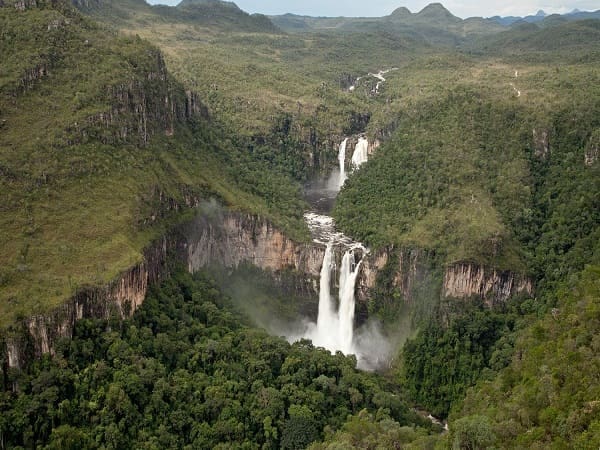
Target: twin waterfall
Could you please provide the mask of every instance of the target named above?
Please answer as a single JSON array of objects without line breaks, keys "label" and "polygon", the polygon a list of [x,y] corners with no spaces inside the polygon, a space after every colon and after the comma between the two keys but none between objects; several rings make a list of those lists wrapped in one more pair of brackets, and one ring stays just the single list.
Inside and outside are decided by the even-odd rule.
[{"label": "twin waterfall", "polygon": [[354,289],[361,262],[356,263],[353,249],[348,250],[343,254],[339,276],[339,306],[336,311],[335,303],[331,294],[331,275],[335,268],[333,253],[333,243],[327,245],[320,276],[320,285],[318,317],[316,327],[310,327],[305,337],[310,338],[315,346],[323,347],[333,352],[339,350],[346,354],[357,354],[354,344],[354,316],[355,306]]},{"label": "twin waterfall", "polygon": [[[317,323],[308,323],[302,335],[295,337],[310,339],[315,346],[322,347],[332,352],[340,351],[346,354],[355,354],[360,365],[361,359],[368,359],[369,355],[363,355],[354,335],[355,297],[355,283],[360,271],[362,259],[368,251],[363,245],[349,238],[335,229],[333,218],[315,212],[305,213],[305,218],[315,242],[326,246],[323,262],[320,273],[319,300]],[[357,170],[368,158],[368,142],[366,138],[359,137],[352,156],[351,170]],[[344,139],[340,145],[338,157],[340,171],[335,196],[347,179],[346,164],[346,150],[348,139]],[[331,293],[337,280],[337,297]],[[323,195],[327,195],[324,190]]]}]

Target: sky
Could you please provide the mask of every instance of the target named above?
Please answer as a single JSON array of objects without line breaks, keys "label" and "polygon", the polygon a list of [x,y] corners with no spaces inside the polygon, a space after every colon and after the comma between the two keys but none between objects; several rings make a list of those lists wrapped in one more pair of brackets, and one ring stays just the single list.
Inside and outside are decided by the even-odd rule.
[{"label": "sky", "polygon": [[[273,15],[288,13],[315,16],[378,17],[388,15],[396,8],[404,6],[414,13],[419,11],[434,0],[327,0],[233,0],[245,12]],[[582,10],[600,10],[600,0],[442,0],[441,3],[456,16],[464,18],[474,16],[489,17],[497,15],[505,16],[512,15],[522,16],[534,14],[541,9],[548,13],[562,13],[569,12],[576,8]],[[146,0],[152,4],[177,4],[181,0]]]}]

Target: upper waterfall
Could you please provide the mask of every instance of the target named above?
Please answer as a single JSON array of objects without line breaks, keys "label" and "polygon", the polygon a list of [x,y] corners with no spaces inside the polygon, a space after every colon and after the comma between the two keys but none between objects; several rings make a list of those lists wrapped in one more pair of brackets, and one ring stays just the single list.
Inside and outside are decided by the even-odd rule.
[{"label": "upper waterfall", "polygon": [[345,138],[340,145],[339,149],[338,158],[340,169],[340,171],[338,183],[340,188],[342,187],[347,177],[345,169],[346,149],[348,138]]},{"label": "upper waterfall", "polygon": [[368,158],[368,146],[369,144],[367,139],[363,137],[360,137],[357,144],[356,144],[354,152],[352,158],[352,164],[354,168],[359,168],[363,163],[367,162]]}]

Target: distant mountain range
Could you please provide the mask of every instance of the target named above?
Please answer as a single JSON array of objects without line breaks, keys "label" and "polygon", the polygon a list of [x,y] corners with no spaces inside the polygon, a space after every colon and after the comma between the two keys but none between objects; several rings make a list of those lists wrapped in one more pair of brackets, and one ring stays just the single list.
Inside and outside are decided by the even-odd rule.
[{"label": "distant mountain range", "polygon": [[376,18],[324,17],[315,17],[290,14],[269,16],[272,22],[278,27],[287,32],[328,31],[334,30],[351,31],[365,31],[377,29],[383,29],[391,31],[402,31],[430,37],[434,34],[438,36],[441,30],[462,36],[493,34],[513,25],[523,23],[533,23],[543,26],[547,24],[554,25],[561,22],[589,19],[600,19],[600,10],[593,12],[574,10],[569,13],[561,15],[556,14],[548,15],[543,11],[539,11],[534,15],[522,17],[513,16],[507,17],[496,16],[491,18],[471,17],[464,20],[455,16],[440,3],[433,3],[428,5],[419,12],[413,13],[405,7],[400,7],[387,16]]},{"label": "distant mountain range", "polygon": [[491,17],[490,19],[504,26],[510,26],[518,22],[537,23],[558,18],[567,21],[590,19],[600,19],[600,10],[594,11],[582,11],[575,9],[570,12],[565,14],[554,14],[548,15],[543,10],[539,10],[536,14],[523,17],[517,16],[508,16],[504,17],[498,16]]}]

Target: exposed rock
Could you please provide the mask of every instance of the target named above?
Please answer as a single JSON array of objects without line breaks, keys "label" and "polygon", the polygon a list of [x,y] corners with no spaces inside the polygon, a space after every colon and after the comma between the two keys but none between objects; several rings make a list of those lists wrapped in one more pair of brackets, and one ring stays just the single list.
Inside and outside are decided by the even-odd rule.
[{"label": "exposed rock", "polygon": [[266,220],[249,215],[226,213],[216,221],[203,216],[186,226],[185,234],[186,238],[184,245],[187,252],[186,258],[190,272],[196,271],[211,264],[217,263],[228,268],[236,268],[243,262],[250,263],[262,269],[276,271],[287,269],[294,269],[318,280],[325,248],[315,244],[298,244],[288,238]]},{"label": "exposed rock", "polygon": [[593,165],[598,161],[600,154],[600,130],[596,130],[596,131],[592,136],[585,150],[584,161],[585,165],[589,167]]},{"label": "exposed rock", "polygon": [[491,269],[468,263],[459,263],[446,268],[444,276],[442,296],[446,297],[457,298],[467,298],[473,296],[481,298],[490,306],[497,303],[504,302],[513,295],[521,293],[526,293],[530,295],[533,293],[533,286],[531,281],[525,277],[516,274],[510,271],[499,271],[495,269]]},{"label": "exposed rock", "polygon": [[106,319],[116,316],[122,319],[130,317],[143,302],[150,284],[160,279],[166,272],[167,248],[167,242],[165,238],[150,247],[145,253],[143,261],[124,273],[111,283],[102,287],[95,287],[83,288],[67,302],[48,315],[36,315],[25,320],[25,326],[29,336],[29,343],[22,339],[14,339],[7,342],[8,365],[12,368],[20,368],[31,356],[38,357],[44,354],[54,355],[56,342],[60,339],[72,337],[75,324],[78,320],[85,318],[102,318]]},{"label": "exposed rock", "polygon": [[549,133],[547,129],[533,129],[533,143],[534,153],[537,158],[542,159],[547,159],[550,153]]},{"label": "exposed rock", "polygon": [[28,89],[32,87],[35,83],[37,81],[47,76],[49,72],[47,64],[44,63],[36,65],[36,66],[26,70],[21,78],[20,83],[22,89]]},{"label": "exposed rock", "polygon": [[250,263],[275,274],[288,269],[292,269],[303,275],[298,289],[316,296],[319,275],[325,248],[315,244],[298,244],[287,238],[266,220],[252,215],[229,212],[209,216],[203,215],[180,227],[167,237],[158,240],[146,250],[142,261],[105,286],[83,288],[64,304],[48,314],[30,317],[24,321],[25,333],[16,332],[10,333],[11,338],[5,338],[6,362],[9,368],[21,369],[29,359],[46,354],[54,355],[58,339],[72,337],[75,323],[82,318],[107,318],[116,317],[123,319],[129,317],[142,305],[150,285],[168,274],[167,258],[174,257],[186,266],[192,272],[211,265],[219,265],[229,268],[235,268],[243,262]]},{"label": "exposed rock", "polygon": [[14,5],[17,10],[23,11],[29,8],[33,8],[37,7],[37,5],[36,0],[18,0],[14,2]]},{"label": "exposed rock", "polygon": [[377,149],[381,146],[381,144],[380,140],[376,138],[374,141],[369,143],[368,150],[368,154],[370,155],[374,154]]},{"label": "exposed rock", "polygon": [[151,56],[156,61],[153,69],[144,74],[142,79],[123,84],[107,86],[106,91],[107,100],[112,104],[111,110],[101,112],[88,117],[84,123],[74,123],[69,130],[72,136],[70,142],[77,143],[94,138],[104,143],[111,144],[132,140],[145,146],[153,135],[161,133],[170,136],[174,134],[175,125],[197,116],[208,120],[208,110],[202,103],[196,93],[178,88],[171,83],[161,51],[155,50]]},{"label": "exposed rock", "polygon": [[414,290],[418,283],[423,280],[428,271],[426,256],[424,252],[416,249],[402,249],[386,248],[367,256],[364,261],[361,274],[358,279],[358,284],[357,297],[359,301],[366,301],[369,297],[369,291],[375,287],[378,274],[385,268],[388,263],[395,264],[395,267],[390,268],[392,276],[392,286],[400,292],[405,302],[410,303],[414,302]]},{"label": "exposed rock", "polygon": [[[533,294],[533,285],[530,279],[511,271],[501,271],[469,263],[457,263],[445,268],[443,272],[443,281],[440,296],[450,298],[467,298],[475,296],[482,299],[490,306],[504,302],[514,295],[522,293]],[[377,277],[382,270],[390,270],[392,286],[400,292],[404,301],[413,304],[416,300],[416,290],[425,283],[430,283],[432,267],[429,257],[426,252],[416,249],[399,249],[387,248],[367,256],[363,264],[362,272],[358,280],[357,299],[364,302],[369,299],[370,291],[376,286]],[[389,264],[394,264],[395,267],[385,268]]]}]

